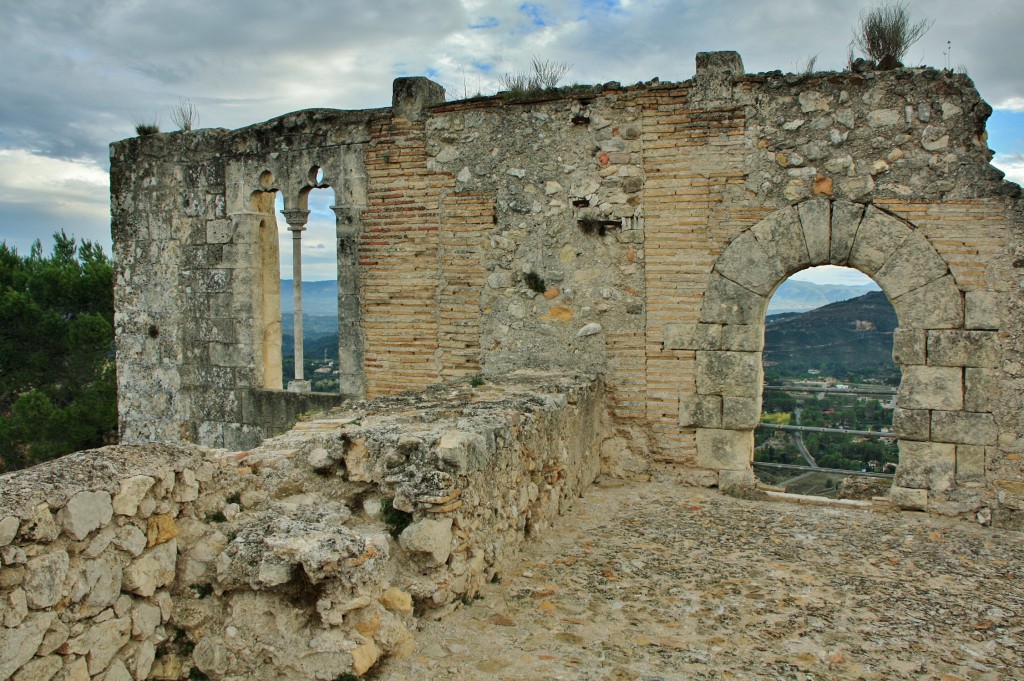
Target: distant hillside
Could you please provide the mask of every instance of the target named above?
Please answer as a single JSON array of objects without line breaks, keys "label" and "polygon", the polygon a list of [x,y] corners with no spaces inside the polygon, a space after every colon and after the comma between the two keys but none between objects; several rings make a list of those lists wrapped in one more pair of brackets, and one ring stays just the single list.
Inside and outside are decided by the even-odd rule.
[{"label": "distant hillside", "polygon": [[[333,280],[327,281],[303,281],[302,292],[303,315],[338,317],[337,281]],[[290,315],[293,311],[293,279],[281,280],[281,306],[283,315]]]},{"label": "distant hillside", "polygon": [[846,301],[830,304],[810,312],[771,321],[766,325],[764,358],[767,372],[790,376],[806,376],[808,369],[817,369],[824,374],[852,380],[867,377],[898,377],[900,371],[891,360],[893,333],[898,323],[893,308],[880,290]]},{"label": "distant hillside", "polygon": [[879,290],[877,285],[872,282],[861,285],[815,284],[811,282],[789,279],[778,287],[769,304],[768,311],[769,315],[787,312],[806,312],[828,304],[855,298],[871,291]]}]

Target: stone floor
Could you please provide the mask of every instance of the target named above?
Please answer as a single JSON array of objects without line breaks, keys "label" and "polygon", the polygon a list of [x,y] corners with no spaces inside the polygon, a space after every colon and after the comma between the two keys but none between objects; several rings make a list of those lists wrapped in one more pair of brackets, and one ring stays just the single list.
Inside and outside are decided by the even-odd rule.
[{"label": "stone floor", "polygon": [[651,482],[596,484],[564,519],[561,530],[531,544],[515,571],[442,621],[427,624],[417,635],[417,652],[411,660],[387,662],[375,678],[399,681],[430,679],[589,679],[621,681],[639,679],[1024,679],[1024,535],[921,514],[815,507],[775,501],[748,501],[721,496],[714,491],[680,486],[671,470],[659,470]]}]

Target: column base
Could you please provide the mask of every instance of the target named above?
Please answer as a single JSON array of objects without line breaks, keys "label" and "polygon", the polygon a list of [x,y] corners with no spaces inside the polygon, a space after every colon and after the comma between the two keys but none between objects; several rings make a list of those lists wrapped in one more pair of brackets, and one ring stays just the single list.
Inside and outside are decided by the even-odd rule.
[{"label": "column base", "polygon": [[306,380],[293,380],[288,383],[287,389],[289,392],[302,393],[306,393],[311,392],[311,383]]}]

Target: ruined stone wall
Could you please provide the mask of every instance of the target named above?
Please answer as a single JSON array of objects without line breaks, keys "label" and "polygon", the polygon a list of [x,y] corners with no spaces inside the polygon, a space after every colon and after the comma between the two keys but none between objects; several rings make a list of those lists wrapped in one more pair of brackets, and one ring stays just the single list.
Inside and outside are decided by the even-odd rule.
[{"label": "ruined stone wall", "polygon": [[194,445],[124,445],[83,452],[0,477],[0,679],[334,679],[346,673],[363,674],[386,655],[410,655],[415,618],[439,616],[504,572],[526,536],[546,532],[600,471],[602,442],[615,444],[604,468],[636,464],[610,435],[601,382],[592,376],[517,375],[502,383],[439,387],[417,394],[349,404],[345,410],[322,414],[246,453],[212,450]]},{"label": "ruined stone wall", "polygon": [[[876,278],[896,307],[901,326],[896,351],[904,373],[896,425],[901,441],[903,503],[955,513],[1019,510],[1024,502],[1021,335],[1024,329],[1017,292],[1022,226],[1018,190],[990,166],[983,125],[990,111],[965,76],[927,68],[857,73],[745,74],[735,53],[700,54],[693,81],[567,89],[519,102],[496,97],[446,103],[425,79],[399,79],[392,109],[359,112],[303,111],[243,130],[164,135],[114,144],[115,247],[122,279],[153,276],[120,284],[118,342],[123,426],[129,440],[172,439],[243,449],[282,426],[261,421],[249,406],[253,395],[282,406],[282,418],[307,409],[299,396],[272,390],[266,365],[275,350],[272,247],[262,246],[263,263],[247,250],[273,220],[265,196],[280,191],[288,209],[302,210],[311,168],[320,168],[337,195],[342,356],[348,367],[348,394],[386,395],[477,375],[497,376],[522,367],[603,372],[617,419],[652,436],[656,458],[686,466],[694,483],[750,485],[753,428],[759,413],[764,304],[786,275],[824,262],[852,266]],[[167,340],[146,337],[146,318],[160,314],[183,331]],[[148,232],[149,224],[176,225],[170,232]],[[154,256],[158,240],[166,240],[167,258]]]}]

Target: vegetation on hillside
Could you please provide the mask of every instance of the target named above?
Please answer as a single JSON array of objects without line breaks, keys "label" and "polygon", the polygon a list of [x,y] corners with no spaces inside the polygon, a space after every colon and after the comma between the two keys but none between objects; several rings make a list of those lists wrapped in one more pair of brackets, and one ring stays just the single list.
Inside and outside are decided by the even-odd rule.
[{"label": "vegetation on hillside", "polygon": [[117,423],[115,373],[113,355],[113,282],[112,263],[99,246],[88,241],[79,242],[61,232],[54,235],[53,253],[44,257],[41,244],[37,240],[26,257],[0,241],[0,471],[10,471],[85,448],[103,445],[113,439]]}]

